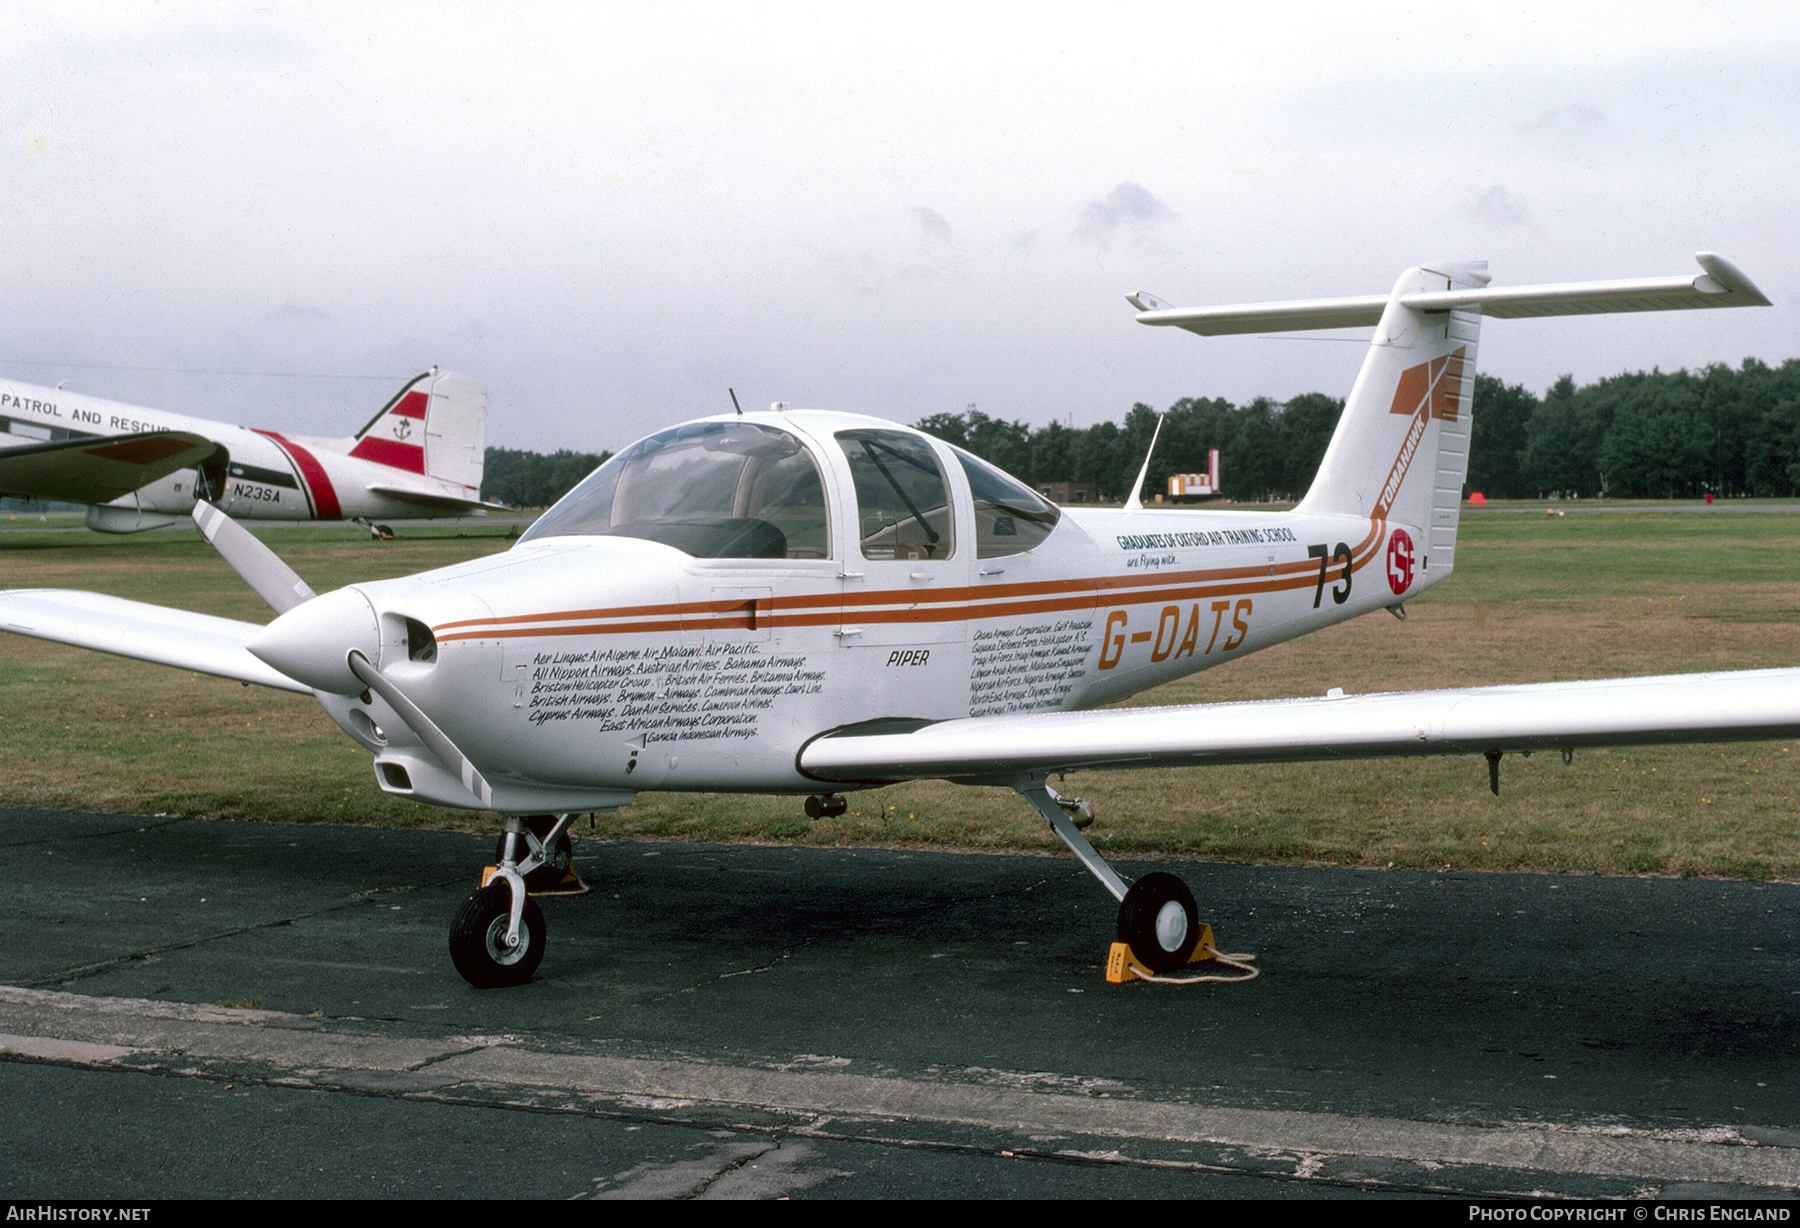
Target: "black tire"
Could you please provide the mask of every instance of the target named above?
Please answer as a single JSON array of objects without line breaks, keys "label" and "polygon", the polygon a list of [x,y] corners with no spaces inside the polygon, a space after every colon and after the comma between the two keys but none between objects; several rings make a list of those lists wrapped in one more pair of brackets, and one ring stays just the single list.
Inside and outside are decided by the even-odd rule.
[{"label": "black tire", "polygon": [[1186,966],[1198,942],[1200,929],[1194,897],[1183,881],[1169,873],[1155,872],[1136,880],[1119,906],[1117,939],[1128,944],[1136,960],[1152,973],[1167,974]]},{"label": "black tire", "polygon": [[506,987],[529,982],[542,960],[546,943],[545,923],[539,905],[528,897],[521,918],[520,944],[511,950],[502,945],[509,926],[512,896],[510,887],[502,880],[477,891],[464,903],[452,923],[449,938],[449,952],[459,974],[476,989]]},{"label": "black tire", "polygon": [[[528,891],[534,893],[550,891],[560,884],[572,863],[572,840],[566,829],[555,843],[547,849],[548,862],[524,876]],[[555,819],[551,816],[533,816],[524,820],[526,827],[541,841],[554,825]],[[502,833],[497,839],[494,857],[496,866],[504,860],[506,834]]]}]

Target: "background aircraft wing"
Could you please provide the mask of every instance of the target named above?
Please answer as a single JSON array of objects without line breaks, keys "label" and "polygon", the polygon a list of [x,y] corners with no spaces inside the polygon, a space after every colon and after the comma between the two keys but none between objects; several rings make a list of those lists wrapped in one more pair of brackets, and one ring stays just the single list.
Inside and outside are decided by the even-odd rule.
[{"label": "background aircraft wing", "polygon": [[0,450],[0,494],[90,504],[105,504],[181,469],[195,466],[213,454],[217,447],[213,441],[185,432],[162,431],[31,444]]},{"label": "background aircraft wing", "polygon": [[936,721],[878,721],[827,732],[804,745],[797,761],[802,772],[820,781],[844,784],[931,778],[1002,783],[1042,772],[1539,750],[1800,737],[1800,669],[1770,670],[1185,706],[1006,715]]},{"label": "background aircraft wing", "polygon": [[269,667],[249,653],[244,645],[264,628],[260,625],[86,592],[62,590],[0,590],[0,628],[14,633],[309,695],[312,690]]}]

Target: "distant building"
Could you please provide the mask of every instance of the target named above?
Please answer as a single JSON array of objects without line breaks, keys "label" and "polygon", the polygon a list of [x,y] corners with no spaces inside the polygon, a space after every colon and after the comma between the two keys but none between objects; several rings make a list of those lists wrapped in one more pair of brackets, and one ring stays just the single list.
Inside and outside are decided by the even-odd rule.
[{"label": "distant building", "polygon": [[1084,482],[1065,482],[1042,482],[1038,486],[1038,492],[1046,498],[1059,505],[1082,504],[1090,504],[1097,501],[1095,484]]},{"label": "distant building", "polygon": [[1219,461],[1218,448],[1209,450],[1209,471],[1204,473],[1173,474],[1168,479],[1168,495],[1171,501],[1177,502],[1215,497],[1220,493]]}]

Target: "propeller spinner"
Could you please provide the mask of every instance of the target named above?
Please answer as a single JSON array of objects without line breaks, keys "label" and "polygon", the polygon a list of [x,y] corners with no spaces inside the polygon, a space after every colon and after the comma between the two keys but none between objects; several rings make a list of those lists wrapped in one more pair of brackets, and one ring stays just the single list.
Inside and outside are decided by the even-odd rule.
[{"label": "propeller spinner", "polygon": [[265,544],[211,504],[199,501],[192,515],[200,530],[238,574],[277,612],[278,617],[245,646],[250,653],[281,673],[317,691],[353,696],[371,691],[380,696],[432,755],[485,805],[492,805],[492,788],[463,752],[375,662],[380,659],[380,624],[374,608],[360,591],[342,588],[319,596]]}]

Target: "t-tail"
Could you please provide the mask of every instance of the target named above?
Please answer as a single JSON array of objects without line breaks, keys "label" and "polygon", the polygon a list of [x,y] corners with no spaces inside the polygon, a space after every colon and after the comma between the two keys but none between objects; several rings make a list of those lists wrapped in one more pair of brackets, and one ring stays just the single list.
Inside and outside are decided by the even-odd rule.
[{"label": "t-tail", "polygon": [[1470,412],[1481,318],[1480,308],[1429,311],[1406,304],[1408,294],[1483,288],[1489,280],[1484,261],[1413,268],[1401,275],[1382,312],[1364,362],[1311,488],[1296,509],[1298,513],[1351,515],[1376,521],[1380,541],[1390,523],[1424,535],[1419,580],[1423,586],[1444,579],[1452,569],[1462,490],[1469,460]]},{"label": "t-tail", "polygon": [[1145,294],[1129,295],[1142,324],[1179,326],[1204,336],[1374,326],[1369,350],[1315,479],[1296,513],[1368,517],[1380,538],[1390,525],[1424,532],[1419,584],[1440,582],[1452,571],[1462,491],[1468,468],[1476,350],[1482,316],[1504,318],[1769,305],[1769,300],[1729,261],[1704,251],[1697,256],[1702,275],[1517,287],[1491,287],[1485,262],[1436,262],[1403,272],[1389,295],[1192,309],[1174,309]]}]

